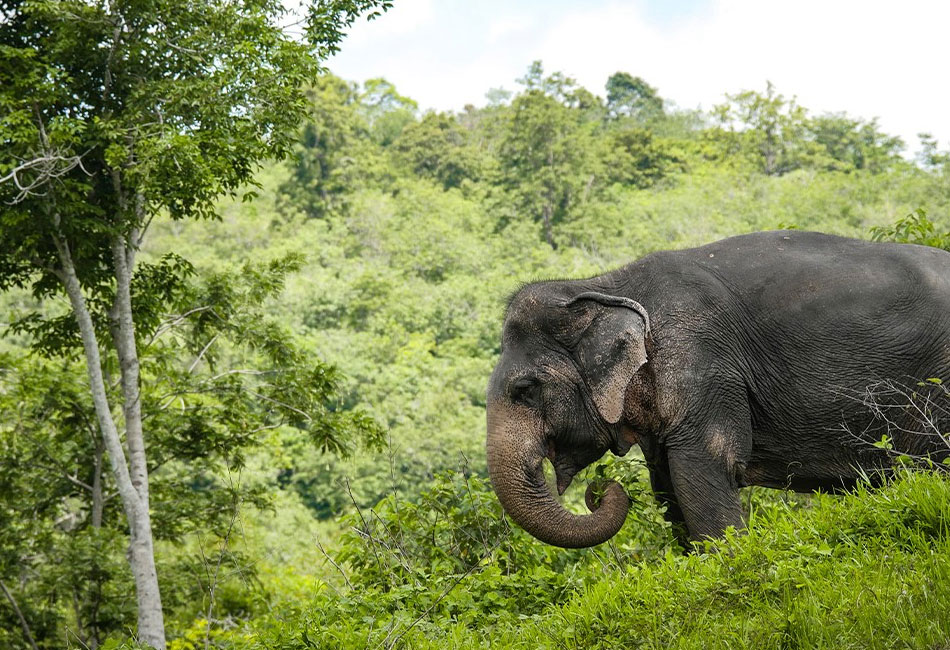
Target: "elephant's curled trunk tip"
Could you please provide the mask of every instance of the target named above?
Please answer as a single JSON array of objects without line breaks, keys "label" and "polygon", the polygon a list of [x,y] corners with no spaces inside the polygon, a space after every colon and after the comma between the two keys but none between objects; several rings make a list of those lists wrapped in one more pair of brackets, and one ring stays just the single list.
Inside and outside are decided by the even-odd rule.
[{"label": "elephant's curled trunk tip", "polygon": [[588,484],[585,493],[585,503],[589,511],[593,513],[606,504],[612,509],[620,507],[628,511],[630,506],[630,501],[629,497],[620,485],[614,481],[593,481]]}]

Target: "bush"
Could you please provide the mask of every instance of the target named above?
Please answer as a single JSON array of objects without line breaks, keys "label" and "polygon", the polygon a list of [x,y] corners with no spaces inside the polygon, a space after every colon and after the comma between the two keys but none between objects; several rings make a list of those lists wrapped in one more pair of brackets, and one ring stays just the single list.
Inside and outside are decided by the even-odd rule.
[{"label": "bush", "polygon": [[892,226],[876,226],[871,228],[871,238],[875,241],[889,241],[901,243],[911,243],[935,247],[950,251],[950,232],[938,233],[935,224],[927,218],[927,213],[923,208],[919,208],[899,220]]},{"label": "bush", "polygon": [[511,527],[486,480],[450,470],[438,475],[416,502],[402,500],[392,493],[372,510],[349,515],[346,522],[352,526],[343,538],[340,558],[351,570],[351,584],[383,615],[410,609],[431,618],[480,625],[518,615],[533,615],[577,589],[580,583],[569,567],[578,562],[580,552],[566,552],[536,542],[522,530]]}]

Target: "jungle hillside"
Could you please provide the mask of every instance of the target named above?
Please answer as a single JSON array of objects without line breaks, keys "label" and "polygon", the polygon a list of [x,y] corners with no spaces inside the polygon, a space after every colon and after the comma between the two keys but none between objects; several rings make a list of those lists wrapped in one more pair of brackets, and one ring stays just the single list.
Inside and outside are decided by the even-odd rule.
[{"label": "jungle hillside", "polygon": [[[744,488],[749,531],[686,550],[665,521],[637,448],[587,469],[562,499],[575,512],[585,512],[582,484],[605,475],[620,481],[634,503],[624,528],[612,541],[593,549],[565,550],[543,545],[506,519],[486,477],[485,385],[500,352],[501,323],[508,298],[527,281],[593,276],[659,250],[688,247],[759,230],[797,229],[950,248],[950,150],[927,134],[910,143],[883,132],[872,116],[812,112],[783,87],[723,88],[721,103],[708,111],[683,108],[635,70],[619,70],[594,89],[529,60],[513,91],[485,88],[485,102],[453,112],[427,111],[385,79],[342,79],[323,65],[357,16],[386,20],[387,1],[314,3],[301,37],[280,28],[281,2],[54,2],[0,1],[0,365],[0,647],[21,650],[146,648],[256,650],[319,648],[950,648],[950,483],[939,468],[921,472],[896,455],[897,479],[839,496]],[[929,399],[923,428],[950,413],[950,378],[919,378]]]}]

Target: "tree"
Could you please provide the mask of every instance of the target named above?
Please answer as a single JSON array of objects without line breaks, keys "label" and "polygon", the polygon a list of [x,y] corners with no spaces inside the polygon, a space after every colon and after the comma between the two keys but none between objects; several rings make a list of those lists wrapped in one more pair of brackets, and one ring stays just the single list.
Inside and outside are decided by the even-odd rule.
[{"label": "tree", "polygon": [[522,210],[541,222],[545,241],[555,249],[554,226],[568,215],[573,207],[587,195],[597,177],[591,147],[591,133],[599,118],[584,119],[600,107],[591,94],[560,73],[544,77],[541,62],[532,63],[527,75],[520,81],[525,88],[511,103],[508,120],[498,152],[504,185],[513,193]]},{"label": "tree", "polygon": [[920,150],[917,154],[918,163],[925,169],[931,171],[950,170],[950,150],[939,151],[938,146],[938,141],[929,133],[919,133]]},{"label": "tree", "polygon": [[345,81],[329,73],[324,73],[307,89],[308,111],[290,160],[291,176],[280,187],[280,207],[285,214],[299,208],[309,218],[324,218],[335,212],[345,212],[349,206],[348,199],[359,186],[368,183],[385,183],[392,179],[392,170],[385,155],[386,149],[396,141],[405,128],[415,123],[416,103],[410,98],[400,95],[392,84],[381,78],[367,80],[362,88],[357,84]]},{"label": "tree", "polygon": [[322,74],[306,92],[309,105],[308,116],[301,129],[299,140],[290,159],[291,176],[281,186],[280,190],[284,208],[291,206],[302,209],[309,218],[320,218],[337,209],[345,208],[347,195],[360,173],[367,146],[366,137],[368,126],[359,112],[359,92],[357,87],[331,74]]},{"label": "tree", "polygon": [[674,170],[683,168],[683,159],[670,145],[654,137],[651,131],[641,128],[628,128],[609,132],[606,136],[607,144],[605,151],[605,176],[608,182],[619,183],[639,188],[650,187]]},{"label": "tree", "polygon": [[414,122],[405,127],[393,145],[394,150],[399,158],[407,164],[415,174],[431,178],[439,183],[446,189],[459,187],[464,179],[478,180],[481,172],[482,162],[476,149],[469,144],[469,133],[461,127],[455,117],[450,114],[429,112],[418,122]]},{"label": "tree", "polygon": [[633,118],[640,122],[645,122],[663,115],[664,109],[664,102],[655,89],[639,77],[635,77],[625,72],[618,72],[610,76],[606,84],[608,114],[614,119],[625,116]]},{"label": "tree", "polygon": [[716,134],[722,144],[739,154],[749,156],[762,173],[773,176],[781,175],[804,166],[816,155],[818,149],[808,136],[807,111],[793,99],[788,100],[776,91],[772,83],[768,81],[765,94],[752,91],[746,91],[733,95],[726,95],[727,103],[714,107],[713,114],[721,126]]},{"label": "tree", "polygon": [[[344,456],[354,438],[381,434],[359,410],[341,408],[339,375],[334,368],[308,357],[270,312],[287,275],[297,270],[299,256],[288,257],[173,283],[148,266],[141,266],[137,281],[170,287],[174,294],[160,306],[172,314],[159,320],[147,316],[147,306],[138,304],[142,417],[148,425],[148,467],[151,511],[157,541],[201,543],[202,556],[191,559],[181,549],[163,560],[162,589],[164,609],[203,607],[209,621],[232,614],[214,603],[216,579],[198,580],[192,577],[220,564],[234,565],[235,553],[231,530],[242,503],[266,508],[270,484],[240,480],[249,457],[267,455],[261,433],[274,430],[297,438],[303,445]],[[60,648],[67,640],[59,630],[71,629],[84,647],[97,648],[106,637],[134,626],[134,613],[126,599],[105,596],[132,590],[121,549],[124,522],[95,422],[96,418],[72,347],[56,330],[34,320],[21,320],[16,326],[34,329],[34,346],[66,356],[54,360],[0,355],[0,451],[5,459],[0,484],[0,512],[0,578],[19,602],[39,645]],[[254,575],[253,566],[240,568],[243,575]],[[119,396],[107,385],[110,399]],[[195,564],[200,571],[181,570]]]},{"label": "tree", "polygon": [[886,171],[899,161],[903,143],[899,137],[887,135],[881,132],[875,119],[868,122],[851,118],[843,114],[830,114],[813,118],[808,125],[808,130],[816,143],[822,147],[829,160],[824,166],[831,169],[849,170],[867,170],[872,173],[881,173]]},{"label": "tree", "polygon": [[[61,647],[66,640],[60,631],[67,626],[84,647],[97,648],[107,632],[127,624],[127,603],[121,598],[109,603],[103,594],[117,583],[129,588],[121,552],[116,552],[123,536],[120,526],[110,525],[120,518],[105,465],[104,449],[79,363],[68,360],[51,361],[0,355],[0,452],[4,460],[0,474],[0,587],[12,607],[5,610],[16,614],[0,625],[0,646],[17,647],[22,638],[31,648]],[[70,624],[63,625],[66,611]]]},{"label": "tree", "polygon": [[415,101],[398,93],[394,85],[382,78],[375,78],[366,81],[362,92],[359,97],[359,110],[367,122],[374,141],[383,146],[388,146],[394,142],[406,125],[415,120],[415,114],[418,107]]},{"label": "tree", "polygon": [[[0,289],[28,286],[39,299],[65,293],[73,320],[34,318],[38,330],[52,327],[82,347],[98,428],[129,528],[129,562],[135,582],[139,639],[156,648],[165,648],[162,602],[155,568],[149,494],[147,442],[143,428],[138,326],[142,317],[141,305],[161,305],[163,295],[147,282],[135,282],[144,267],[135,261],[152,218],[165,212],[173,219],[214,217],[215,199],[239,194],[263,159],[286,156],[306,107],[301,88],[319,71],[319,59],[337,50],[344,31],[363,12],[374,16],[392,4],[386,0],[337,0],[309,3],[304,42],[293,39],[280,24],[289,17],[280,0],[159,0],[149,3],[71,0],[4,0],[0,42]],[[111,400],[105,371],[114,358],[118,369],[120,397]],[[117,400],[121,418],[111,410]]]}]

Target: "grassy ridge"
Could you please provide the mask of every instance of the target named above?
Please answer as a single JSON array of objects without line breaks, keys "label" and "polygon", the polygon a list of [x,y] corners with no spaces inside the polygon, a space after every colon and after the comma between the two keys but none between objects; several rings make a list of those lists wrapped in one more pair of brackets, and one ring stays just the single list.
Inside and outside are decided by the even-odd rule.
[{"label": "grassy ridge", "polygon": [[[415,505],[392,502],[362,514],[387,529],[371,528],[384,541],[373,550],[353,534],[336,557],[347,581],[327,579],[293,591],[246,626],[216,633],[213,638],[222,647],[261,650],[317,648],[721,648],[778,649],[793,648],[898,648],[942,649],[950,646],[950,486],[945,475],[906,471],[888,485],[873,490],[862,485],[846,496],[817,495],[806,500],[780,498],[775,490],[755,492],[749,530],[686,556],[673,547],[647,561],[625,552],[633,535],[649,534],[656,521],[633,520],[609,547],[567,552],[538,544],[521,531],[508,529],[487,486],[477,479],[448,478]],[[202,647],[202,622],[177,642],[171,648],[182,650]],[[454,562],[474,550],[465,562]],[[360,530],[358,518],[349,521]]]},{"label": "grassy ridge", "polygon": [[911,474],[875,492],[862,488],[844,497],[817,496],[811,508],[793,509],[775,503],[757,512],[746,535],[733,536],[706,553],[686,556],[670,553],[659,562],[631,565],[584,590],[562,605],[555,604],[536,620],[484,634],[458,626],[441,639],[418,634],[407,643],[408,647],[612,648],[896,648],[950,648],[950,482],[940,476]]}]

